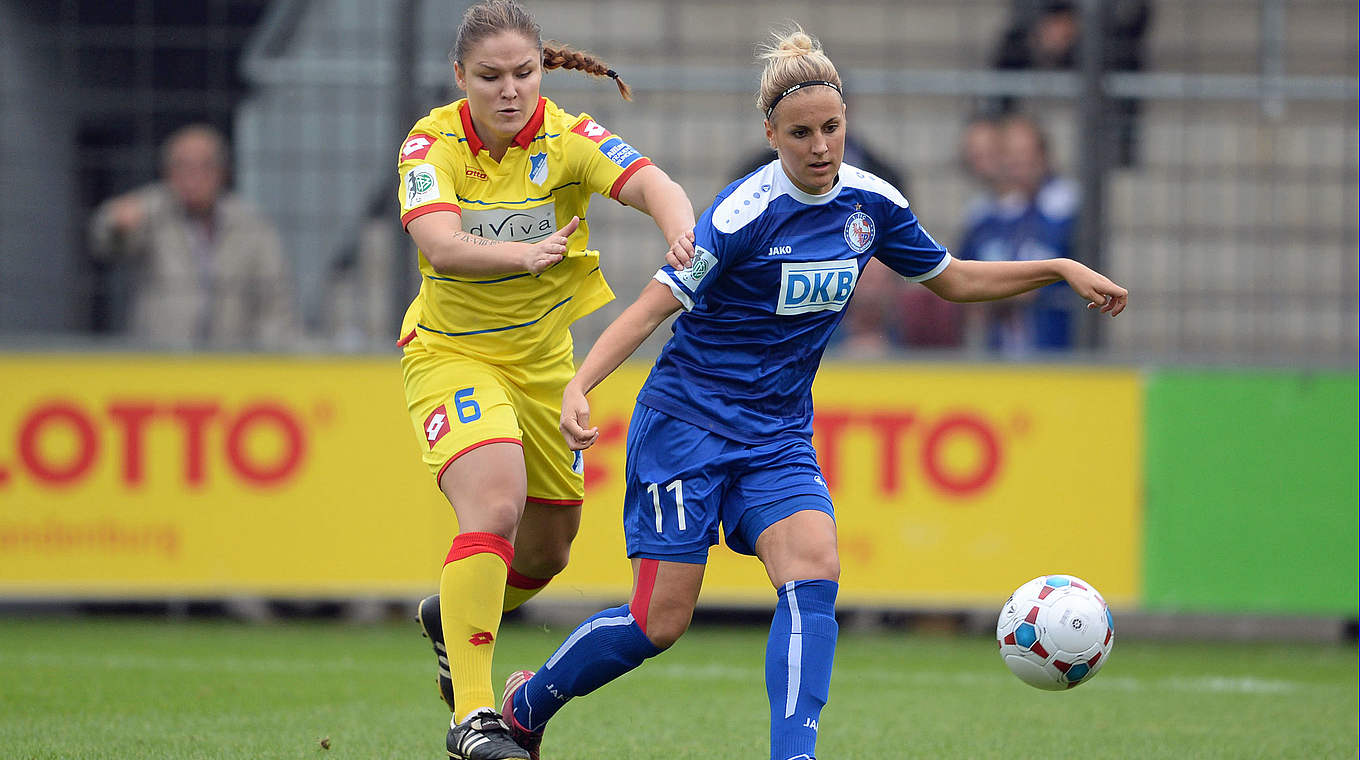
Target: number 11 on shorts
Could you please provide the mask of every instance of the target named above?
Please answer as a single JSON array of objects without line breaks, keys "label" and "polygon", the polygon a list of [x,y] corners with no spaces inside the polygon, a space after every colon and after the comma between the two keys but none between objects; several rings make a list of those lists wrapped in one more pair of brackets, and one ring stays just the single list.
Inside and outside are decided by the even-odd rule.
[{"label": "number 11 on shorts", "polygon": [[[680,531],[686,531],[685,510],[684,512],[682,480],[677,479],[665,486],[665,490],[673,494],[677,513],[678,527]],[[654,482],[648,485],[647,490],[652,497],[656,521],[656,529],[659,534],[663,531],[663,515],[659,485]]]}]

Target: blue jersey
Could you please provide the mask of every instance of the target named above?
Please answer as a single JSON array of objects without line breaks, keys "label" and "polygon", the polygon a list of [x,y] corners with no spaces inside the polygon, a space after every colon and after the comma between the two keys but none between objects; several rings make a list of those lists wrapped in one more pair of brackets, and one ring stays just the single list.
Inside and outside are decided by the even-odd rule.
[{"label": "blue jersey", "polygon": [[824,195],[810,195],[793,186],[776,160],[724,189],[695,225],[695,259],[687,270],[662,267],[655,278],[669,286],[686,311],[675,320],[672,332],[638,398],[638,402],[733,440],[755,444],[786,433],[811,438],[812,426],[811,386],[824,351],[865,264],[874,256],[911,281],[927,280],[943,271],[951,257],[919,224],[907,201],[895,188],[868,172],[843,163],[836,185]]},{"label": "blue jersey", "polygon": [[[980,204],[970,212],[963,240],[956,249],[959,258],[986,261],[1030,261],[1072,256],[1079,202],[1077,188],[1070,180],[1050,176],[1032,199],[1016,196],[1009,196]],[[1071,347],[1073,340],[1072,316],[1083,302],[1065,283],[1059,282],[1041,288],[1023,305],[1018,305],[1003,319],[993,321],[988,327],[988,342],[995,349],[1010,352],[1022,352],[1034,349],[1063,349]]]}]

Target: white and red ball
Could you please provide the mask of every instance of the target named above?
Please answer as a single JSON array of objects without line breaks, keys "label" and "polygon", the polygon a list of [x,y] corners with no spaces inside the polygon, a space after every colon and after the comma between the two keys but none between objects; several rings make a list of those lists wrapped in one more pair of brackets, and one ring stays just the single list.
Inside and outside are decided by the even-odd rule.
[{"label": "white and red ball", "polygon": [[997,624],[997,641],[1003,662],[1021,680],[1034,687],[1047,690],[1069,689],[1090,680],[1108,660],[1114,641],[1113,618],[1103,598],[1091,585],[1074,576],[1055,574],[1038,577],[1020,586],[1003,605]]}]

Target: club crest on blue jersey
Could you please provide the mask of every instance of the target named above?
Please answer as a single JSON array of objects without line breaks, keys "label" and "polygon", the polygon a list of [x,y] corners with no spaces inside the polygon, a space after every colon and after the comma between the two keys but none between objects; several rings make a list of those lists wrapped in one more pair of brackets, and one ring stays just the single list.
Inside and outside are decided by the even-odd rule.
[{"label": "club crest on blue jersey", "polygon": [[872,245],[875,235],[875,226],[873,220],[868,215],[861,211],[856,211],[848,217],[843,229],[843,237],[850,248],[857,253],[863,253]]},{"label": "club crest on blue jersey", "polygon": [[531,182],[542,187],[547,180],[548,174],[548,157],[547,153],[536,153],[530,155],[530,161],[528,177]]}]

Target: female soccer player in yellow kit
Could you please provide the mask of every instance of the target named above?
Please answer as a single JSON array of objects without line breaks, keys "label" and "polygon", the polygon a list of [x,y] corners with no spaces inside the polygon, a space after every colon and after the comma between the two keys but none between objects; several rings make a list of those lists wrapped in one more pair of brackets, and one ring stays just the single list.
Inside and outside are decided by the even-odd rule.
[{"label": "female soccer player in yellow kit", "polygon": [[459,527],[440,576],[439,594],[420,603],[420,620],[440,659],[440,692],[454,712],[446,742],[450,757],[471,760],[529,757],[507,734],[491,688],[492,655],[502,612],[525,602],[564,567],[578,527],[584,491],[582,457],[568,448],[557,428],[563,389],[574,373],[570,324],[614,297],[600,271],[599,253],[588,249],[587,210],[592,192],[605,195],[652,216],[670,247],[669,259],[689,262],[694,211],[682,188],[652,163],[589,116],[569,114],[539,94],[543,69],[562,67],[613,78],[626,99],[629,92],[613,70],[589,56],[560,46],[544,46],[534,19],[512,0],[491,0],[472,6],[462,19],[452,57],[456,82],[467,98],[435,109],[416,124],[399,150],[401,222],[419,247],[420,290],[402,325],[403,371],[408,408],[428,466],[456,513]]}]

